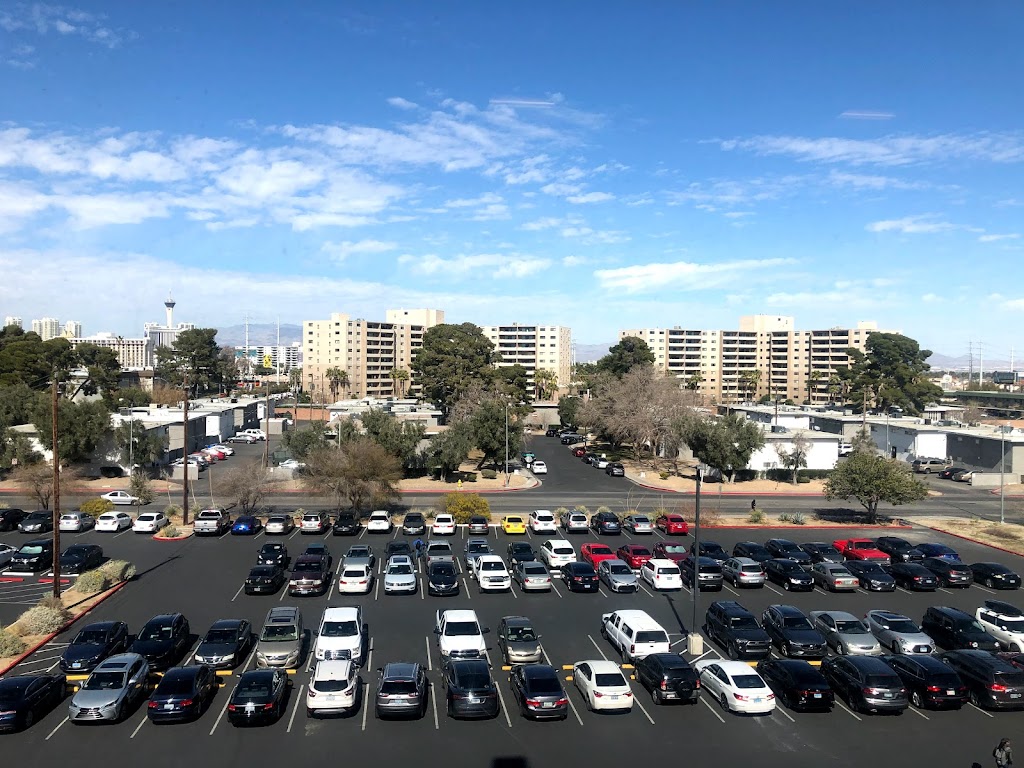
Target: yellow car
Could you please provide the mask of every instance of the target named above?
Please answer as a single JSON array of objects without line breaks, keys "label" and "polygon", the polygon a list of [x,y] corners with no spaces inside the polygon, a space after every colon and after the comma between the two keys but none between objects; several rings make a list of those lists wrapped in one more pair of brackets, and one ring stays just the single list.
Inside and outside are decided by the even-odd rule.
[{"label": "yellow car", "polygon": [[526,534],[526,523],[524,518],[520,516],[505,516],[502,521],[502,528],[505,534]]}]

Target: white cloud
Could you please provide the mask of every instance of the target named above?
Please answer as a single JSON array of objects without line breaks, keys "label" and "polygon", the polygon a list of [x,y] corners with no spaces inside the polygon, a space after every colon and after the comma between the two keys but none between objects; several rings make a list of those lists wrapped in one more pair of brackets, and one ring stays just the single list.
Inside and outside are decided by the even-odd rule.
[{"label": "white cloud", "polygon": [[471,220],[476,221],[485,221],[502,220],[510,218],[509,209],[507,205],[499,203],[497,204],[491,204],[479,209],[471,216]]},{"label": "white cloud", "polygon": [[936,219],[935,214],[927,214],[917,216],[907,217],[900,219],[876,221],[865,226],[868,231],[877,233],[888,232],[898,232],[904,234],[931,234],[949,231],[958,228],[954,224]]},{"label": "white cloud", "polygon": [[602,288],[609,290],[620,290],[628,293],[657,292],[669,288],[680,290],[701,290],[724,287],[742,280],[748,280],[759,272],[766,272],[796,263],[794,259],[776,258],[775,259],[747,260],[709,264],[680,261],[668,263],[652,263],[611,269],[597,270],[594,274]]},{"label": "white cloud", "polygon": [[551,183],[541,187],[541,191],[547,194],[555,196],[562,196],[577,194],[581,189],[580,185],[576,185],[561,183]]},{"label": "white cloud", "polygon": [[324,177],[321,169],[300,162],[287,160],[262,162],[254,152],[252,162],[244,160],[232,166],[218,176],[217,180],[220,186],[229,192],[248,199],[263,200],[286,198],[301,191],[317,186]]},{"label": "white cloud", "polygon": [[561,261],[562,265],[566,267],[575,267],[587,263],[587,259],[585,257],[574,255],[565,256]]},{"label": "white cloud", "polygon": [[418,108],[418,104],[401,97],[392,97],[387,99],[387,103],[392,106],[404,110],[414,110]]},{"label": "white cloud", "polygon": [[944,301],[943,297],[933,293],[928,293],[921,296],[921,301],[924,303],[941,303]]},{"label": "white cloud", "polygon": [[894,113],[881,111],[859,110],[848,110],[841,113],[839,117],[843,119],[865,120],[882,121],[889,120],[895,117]]},{"label": "white cloud", "polygon": [[343,261],[351,255],[360,254],[377,254],[389,252],[397,248],[397,243],[388,242],[371,239],[366,239],[358,241],[326,242],[321,246],[321,251],[328,254],[337,261]]},{"label": "white cloud", "polygon": [[432,254],[417,256],[406,254],[399,257],[399,263],[409,266],[411,272],[431,276],[439,276],[449,279],[459,279],[470,277],[489,276],[493,278],[508,277],[525,277],[547,269],[550,265],[550,261],[546,259],[515,254],[483,254],[461,255],[445,258]]},{"label": "white cloud", "polygon": [[603,202],[615,199],[614,195],[604,192],[591,192],[582,194],[570,196],[565,199],[570,203],[575,204],[585,204]]},{"label": "white cloud", "polygon": [[65,6],[40,3],[16,3],[0,10],[0,29],[14,33],[33,33],[44,35],[53,32],[66,36],[76,36],[88,41],[109,48],[116,48],[127,39],[135,37],[134,33],[121,29],[116,29],[106,25],[104,16]]},{"label": "white cloud", "polygon": [[475,198],[464,198],[449,200],[444,203],[444,207],[449,208],[455,208],[476,207],[503,202],[503,197],[494,193],[486,193]]},{"label": "white cloud", "polygon": [[569,220],[555,217],[541,217],[541,218],[522,224],[520,229],[527,231],[539,231],[561,227]]},{"label": "white cloud", "polygon": [[888,176],[851,173],[831,170],[826,181],[833,186],[841,188],[847,187],[862,190],[880,191],[888,189],[909,190],[925,189],[929,185],[919,182],[912,182]]},{"label": "white cloud", "polygon": [[757,178],[745,180],[714,180],[690,183],[685,189],[667,192],[667,197],[670,205],[693,204],[700,209],[714,212],[720,207],[746,206],[759,202],[774,200],[788,196],[807,183],[807,177],[790,175],[777,178]]},{"label": "white cloud", "polygon": [[823,308],[832,309],[836,307],[853,308],[868,308],[877,306],[886,303],[871,294],[861,294],[848,290],[841,290],[829,291],[782,292],[768,294],[763,300],[765,306],[776,308],[784,307],[791,308]]},{"label": "white cloud", "polygon": [[1018,233],[1011,233],[1009,234],[989,234],[981,235],[978,239],[979,242],[984,243],[996,242],[1001,241],[1018,239],[1022,236]]}]

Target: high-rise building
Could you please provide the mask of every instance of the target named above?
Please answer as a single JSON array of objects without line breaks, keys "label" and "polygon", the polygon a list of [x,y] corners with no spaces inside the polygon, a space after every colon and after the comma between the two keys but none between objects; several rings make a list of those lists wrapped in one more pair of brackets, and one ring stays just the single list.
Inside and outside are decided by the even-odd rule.
[{"label": "high-rise building", "polygon": [[80,344],[87,343],[110,349],[116,353],[123,370],[139,370],[151,368],[153,364],[153,350],[147,338],[126,338],[110,333],[100,333],[87,337],[79,337],[70,339],[73,348]]},{"label": "high-rise building", "polygon": [[61,330],[60,324],[58,319],[50,317],[45,317],[38,320],[32,320],[32,331],[39,335],[44,342],[60,336]]},{"label": "high-rise building", "polygon": [[23,328],[23,321],[21,317],[17,316],[6,316],[5,318],[4,327],[15,326],[19,328]]},{"label": "high-rise building", "polygon": [[734,402],[759,399],[764,396],[798,402],[822,403],[834,400],[836,395],[831,379],[838,369],[849,365],[848,348],[864,350],[868,335],[879,330],[875,322],[859,322],[855,328],[837,328],[803,331],[794,330],[794,318],[785,316],[756,315],[741,317],[738,330],[700,330],[679,328],[631,329],[620,331],[619,337],[638,337],[647,343],[655,357],[655,366],[684,380],[684,384],[718,402]]},{"label": "high-rise building", "polygon": [[77,321],[65,321],[61,334],[62,337],[71,339],[76,338],[80,338],[82,335],[82,324]]},{"label": "high-rise building", "polygon": [[188,323],[180,323],[175,327],[173,320],[173,309],[177,305],[170,294],[164,303],[166,314],[166,324],[162,326],[158,323],[144,323],[144,338],[148,339],[150,345],[153,351],[162,346],[171,347],[181,332],[187,330],[191,330],[195,328],[194,324]]},{"label": "high-rise building", "polygon": [[[427,328],[444,322],[444,313],[440,310],[423,309],[419,310],[388,310],[386,323],[353,318],[343,313],[333,313],[329,320],[308,320],[303,322],[302,359],[303,387],[317,399],[342,399],[350,397],[388,397],[409,394],[411,386],[411,363],[413,355],[422,345],[423,335]],[[336,368],[345,372],[348,382],[332,391],[327,371]],[[409,372],[410,378],[404,381],[391,378],[395,368]],[[393,321],[389,318],[408,318],[419,322]]]},{"label": "high-rise building", "polygon": [[[260,368],[268,368],[277,370],[280,361],[280,371],[283,373],[302,366],[302,351],[301,342],[295,342],[289,345],[265,345],[251,346],[248,351],[251,364],[253,369]],[[245,347],[236,347],[235,352],[236,359],[240,361],[245,358],[246,352]]]},{"label": "high-rise building", "polygon": [[514,323],[509,325],[487,326],[482,327],[483,334],[494,344],[495,351],[500,358],[499,366],[521,365],[528,371],[531,395],[535,372],[542,369],[552,371],[557,377],[558,387],[568,386],[571,377],[572,355],[571,329],[567,327],[523,324]]}]

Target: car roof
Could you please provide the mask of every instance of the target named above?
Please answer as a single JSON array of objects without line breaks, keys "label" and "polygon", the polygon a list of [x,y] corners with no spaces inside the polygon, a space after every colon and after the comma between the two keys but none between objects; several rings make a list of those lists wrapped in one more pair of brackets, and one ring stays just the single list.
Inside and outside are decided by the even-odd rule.
[{"label": "car roof", "polygon": [[795,606],[783,604],[777,604],[769,606],[769,608],[773,609],[783,615],[790,616],[804,616],[803,612]]},{"label": "car roof", "polygon": [[576,663],[577,665],[584,664],[588,664],[595,674],[603,674],[616,673],[623,674],[617,663],[601,659],[594,659],[592,660],[582,660]]},{"label": "car roof", "polygon": [[984,608],[1003,616],[1014,617],[1024,616],[1024,611],[1009,603],[999,600],[986,600],[983,604]]},{"label": "car roof", "polygon": [[524,676],[529,679],[552,678],[559,679],[559,672],[549,665],[543,664],[523,664],[520,668]]},{"label": "car roof", "polygon": [[894,674],[894,670],[884,661],[880,658],[874,656],[856,655],[853,656],[849,655],[844,657],[864,672],[879,674]]},{"label": "car roof", "polygon": [[816,618],[822,616],[829,616],[835,620],[850,621],[848,620],[861,621],[854,615],[846,611],[828,610],[824,611],[813,611],[810,615]]},{"label": "car roof", "polygon": [[160,683],[169,679],[194,679],[201,669],[202,665],[185,666],[173,667],[165,671],[158,683],[158,688]]},{"label": "car roof", "polygon": [[731,559],[742,565],[759,565],[758,562],[748,557],[740,556],[736,556]]},{"label": "car roof", "polygon": [[490,667],[486,659],[470,659],[461,658],[457,659],[450,659],[447,664],[455,673],[464,672],[476,673],[485,672],[490,676]]},{"label": "car roof", "polygon": [[417,663],[411,662],[390,662],[383,667],[382,676],[387,679],[412,679],[421,666]]},{"label": "car roof", "polygon": [[412,560],[410,556],[405,554],[395,554],[390,557],[388,561],[388,566],[397,565],[412,565]]},{"label": "car roof", "polygon": [[525,626],[530,627],[534,624],[531,620],[524,616],[506,616],[501,619],[507,626]]},{"label": "car roof", "polygon": [[451,609],[443,612],[442,617],[448,621],[478,621],[477,613],[473,610],[463,609]]},{"label": "car roof", "polygon": [[109,671],[121,671],[126,669],[137,661],[144,660],[141,655],[134,653],[123,653],[108,657],[97,666],[94,671],[104,670]]},{"label": "car roof", "polygon": [[260,682],[270,682],[275,674],[275,670],[267,669],[253,669],[242,673],[241,678],[238,685],[240,686],[243,681],[249,681],[254,680]]},{"label": "car roof", "polygon": [[868,615],[880,619],[903,620],[909,620],[909,617],[899,613],[883,609],[868,610]]},{"label": "car roof", "polygon": [[609,559],[602,560],[600,564],[603,566],[607,564],[609,567],[613,565],[620,565],[629,568],[629,565],[624,561],[619,558],[607,558]]},{"label": "car roof", "polygon": [[[906,654],[901,656],[901,661],[916,664],[924,670],[932,672],[943,672],[948,673],[951,671],[949,666],[944,663],[940,658],[929,654]],[[889,657],[883,657],[884,661]]]},{"label": "car roof", "polygon": [[736,676],[753,674],[757,673],[746,662],[733,660],[716,660],[712,662],[716,664],[731,677]]},{"label": "car roof", "polygon": [[359,616],[360,609],[355,606],[345,606],[343,607],[329,607],[324,610],[323,617],[323,621],[336,621],[349,619],[353,619]]},{"label": "car roof", "polygon": [[178,617],[182,615],[179,613],[175,613],[173,614],[164,614],[156,615],[146,622],[146,626],[153,624],[168,624],[173,622]]},{"label": "car roof", "polygon": [[653,658],[659,660],[663,666],[670,668],[692,668],[690,662],[680,655],[673,653],[662,652],[650,654],[646,658]]},{"label": "car roof", "polygon": [[240,619],[220,619],[211,624],[211,629],[234,629],[243,625],[244,620]]},{"label": "car roof", "polygon": [[664,558],[653,558],[648,561],[648,565],[652,567],[670,567],[677,568],[677,564],[672,560]]},{"label": "car roof", "polygon": [[351,660],[320,660],[315,664],[312,676],[314,680],[332,680],[347,679],[350,675],[352,664]]},{"label": "car roof", "polygon": [[322,554],[305,552],[296,557],[295,564],[309,562],[319,563],[322,559]]}]

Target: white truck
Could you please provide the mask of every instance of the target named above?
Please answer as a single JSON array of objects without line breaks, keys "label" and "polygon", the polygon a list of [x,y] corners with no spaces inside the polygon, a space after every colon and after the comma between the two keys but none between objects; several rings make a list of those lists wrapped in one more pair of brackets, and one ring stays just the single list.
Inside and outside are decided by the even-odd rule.
[{"label": "white truck", "polygon": [[452,658],[481,658],[485,656],[486,646],[483,636],[491,630],[482,627],[474,610],[438,610],[435,616],[435,631],[439,651],[443,661]]},{"label": "white truck", "polygon": [[212,508],[200,511],[196,516],[194,523],[194,533],[196,536],[213,535],[221,535],[227,532],[230,528],[232,523],[229,515],[227,511],[222,509]]}]

